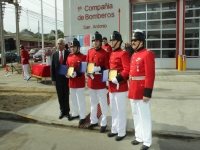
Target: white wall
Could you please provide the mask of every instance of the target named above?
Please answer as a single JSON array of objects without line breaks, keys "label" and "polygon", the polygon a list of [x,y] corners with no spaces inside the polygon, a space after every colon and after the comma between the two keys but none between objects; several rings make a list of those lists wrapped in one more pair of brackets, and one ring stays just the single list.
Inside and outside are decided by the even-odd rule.
[{"label": "white wall", "polygon": [[176,59],[174,58],[155,58],[155,68],[171,68],[175,69],[176,67]]},{"label": "white wall", "polygon": [[186,69],[200,69],[200,58],[186,58]]},{"label": "white wall", "polygon": [[[122,9],[121,10],[120,17],[120,27],[121,25],[120,32],[122,34],[123,42],[128,42],[129,40],[129,33],[130,25],[129,20],[130,22],[129,15],[129,0],[100,0],[102,1],[96,0],[63,0],[64,8],[64,35],[66,36],[72,34],[70,35],[87,34],[94,34],[96,30],[97,31],[98,31],[102,34],[103,38],[104,36],[108,38],[109,41],[109,39],[111,34],[114,30],[118,31],[118,8]],[[96,6],[100,5],[101,6],[106,4],[104,3],[111,4],[112,4],[113,8],[100,10],[94,10],[90,11],[88,10],[90,6]],[[90,19],[88,20],[84,17],[88,14],[89,15],[99,14],[106,14],[106,18],[94,19]],[[107,28],[94,28],[94,25],[102,25]],[[111,15],[109,14],[114,14],[114,17],[109,18],[107,17]],[[78,21],[78,16],[80,18],[81,15],[83,20],[79,20]],[[85,28],[90,27],[89,29],[84,29],[85,26]],[[71,20],[70,17],[70,10],[71,12]],[[70,31],[70,27],[71,29],[71,34]],[[71,1],[71,5],[70,7],[70,3]],[[72,24],[71,28],[70,24]]]},{"label": "white wall", "polygon": [[64,16],[63,14],[64,26],[64,33],[65,37],[67,34],[68,36],[70,32],[69,28],[70,30],[70,26],[69,22],[70,18],[68,17],[70,17],[69,12],[69,0],[63,0],[63,12]]},{"label": "white wall", "polygon": [[[163,58],[165,59],[161,58],[156,58],[155,61],[155,67],[158,68],[170,68],[175,69],[176,67],[176,59],[174,58]],[[187,58],[186,61],[186,69],[200,69],[200,58]]]}]

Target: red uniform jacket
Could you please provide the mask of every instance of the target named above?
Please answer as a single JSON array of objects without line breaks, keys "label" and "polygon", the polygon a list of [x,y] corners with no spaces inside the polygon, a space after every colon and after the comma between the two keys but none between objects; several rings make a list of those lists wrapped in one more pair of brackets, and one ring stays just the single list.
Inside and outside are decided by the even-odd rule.
[{"label": "red uniform jacket", "polygon": [[75,69],[77,76],[75,78],[71,78],[70,76],[69,80],[69,84],[68,84],[70,88],[84,88],[85,86],[85,77],[84,73],[78,72],[79,68],[80,62],[84,62],[86,60],[86,56],[81,53],[75,54],[71,54],[73,53],[69,54],[66,61],[66,65],[69,66],[73,66]]},{"label": "red uniform jacket", "polygon": [[135,52],[132,56],[130,66],[130,71],[129,76],[132,77],[138,77],[145,76],[145,79],[137,80],[129,80],[129,92],[128,96],[130,99],[141,100],[143,99],[143,96],[151,98],[151,96],[153,88],[155,76],[155,63],[154,56],[153,52],[150,51],[144,48],[139,51],[140,52]]},{"label": "red uniform jacket", "polygon": [[128,87],[127,80],[129,75],[130,63],[130,57],[128,53],[120,48],[120,49],[113,51],[110,56],[110,60],[109,65],[110,63],[110,69],[117,69],[118,71],[117,79],[119,83],[119,88],[117,91],[116,86],[118,86],[110,81],[109,82],[109,92],[123,92],[128,91]]},{"label": "red uniform jacket", "polygon": [[99,50],[95,50],[93,47],[92,49],[88,50],[88,53],[86,59],[87,62],[91,62],[95,63],[95,66],[99,66],[101,67],[101,71],[100,70],[99,74],[92,74],[94,75],[94,79],[92,80],[89,76],[88,81],[88,87],[92,89],[102,89],[106,88],[106,82],[102,82],[101,79],[101,73],[104,70],[109,69],[109,53],[104,50],[101,47]]},{"label": "red uniform jacket", "polygon": [[112,51],[112,49],[110,45],[108,44],[104,45],[102,45],[102,49],[103,49],[108,52],[111,53]]},{"label": "red uniform jacket", "polygon": [[28,51],[23,49],[23,50],[20,51],[21,55],[21,63],[22,65],[27,64],[29,64],[29,61],[28,61],[30,57],[29,56]]}]

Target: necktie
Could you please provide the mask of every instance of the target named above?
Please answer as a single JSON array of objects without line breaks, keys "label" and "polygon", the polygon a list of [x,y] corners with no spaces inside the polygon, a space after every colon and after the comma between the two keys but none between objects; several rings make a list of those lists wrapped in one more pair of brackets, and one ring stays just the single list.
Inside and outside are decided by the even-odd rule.
[{"label": "necktie", "polygon": [[60,55],[60,63],[62,66],[63,60],[63,55],[61,50]]}]

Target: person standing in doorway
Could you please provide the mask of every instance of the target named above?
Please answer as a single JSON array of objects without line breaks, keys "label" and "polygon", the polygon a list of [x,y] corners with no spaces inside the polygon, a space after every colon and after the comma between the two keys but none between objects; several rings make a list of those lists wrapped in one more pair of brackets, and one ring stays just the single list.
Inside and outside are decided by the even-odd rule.
[{"label": "person standing in doorway", "polygon": [[26,81],[30,80],[31,77],[28,71],[29,65],[29,60],[30,58],[27,50],[25,50],[23,45],[20,45],[20,48],[21,52],[20,50],[21,58],[21,62],[24,74],[24,80],[28,80]]},{"label": "person standing in doorway", "polygon": [[102,42],[102,35],[98,32],[96,31],[92,38],[93,48],[91,48],[88,52],[86,59],[87,62],[90,63],[94,63],[95,65],[94,70],[93,68],[93,73],[87,74],[88,78],[88,84],[89,92],[91,107],[91,114],[90,119],[91,121],[88,127],[90,130],[94,127],[98,125],[97,110],[98,100],[99,100],[101,108],[102,116],[100,132],[102,133],[106,131],[105,130],[107,126],[107,109],[108,107],[106,93],[106,82],[102,82],[101,79],[101,75],[103,70],[109,69],[109,53],[105,51],[105,50],[101,48]]},{"label": "person standing in doorway", "polygon": [[62,75],[58,74],[58,72],[61,64],[62,65],[66,65],[66,61],[69,54],[69,52],[65,50],[65,46],[64,39],[60,38],[57,41],[57,51],[53,53],[52,57],[51,68],[51,74],[52,84],[55,85],[57,93],[60,109],[60,114],[59,119],[62,119],[65,115],[70,121],[70,116],[69,111],[70,113],[69,98],[69,90],[68,81],[69,79],[64,76],[66,75]]},{"label": "person standing in doorway", "polygon": [[129,90],[128,97],[130,101],[134,123],[135,133],[135,140],[131,142],[134,145],[138,145],[139,143],[143,143],[143,144],[140,150],[148,150],[152,143],[152,125],[151,121],[150,104],[150,99],[152,95],[153,85],[154,87],[155,73],[155,58],[153,52],[144,48],[145,36],[142,30],[136,29],[133,34],[131,42],[134,52],[131,59],[129,77]]}]

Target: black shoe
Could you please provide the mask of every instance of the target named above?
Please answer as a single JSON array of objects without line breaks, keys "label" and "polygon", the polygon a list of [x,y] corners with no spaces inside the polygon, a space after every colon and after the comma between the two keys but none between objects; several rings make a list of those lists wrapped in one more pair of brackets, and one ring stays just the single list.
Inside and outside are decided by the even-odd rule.
[{"label": "black shoe", "polygon": [[65,114],[65,115],[68,119],[69,122],[71,119],[71,115],[69,114]]},{"label": "black shoe", "polygon": [[142,150],[148,150],[150,148],[148,146],[142,145],[143,146],[139,149]]},{"label": "black shoe", "polygon": [[109,137],[113,137],[117,135],[119,133],[111,133],[111,132],[106,135]]},{"label": "black shoe", "polygon": [[79,114],[78,116],[72,116],[69,118],[67,119],[70,121],[75,120],[73,119],[79,118]]},{"label": "black shoe", "polygon": [[120,137],[122,136],[118,136],[114,139],[117,141],[121,141],[125,136],[126,138],[126,135],[124,136]]},{"label": "black shoe", "polygon": [[70,114],[65,114],[65,117],[69,118],[70,116],[71,118]]},{"label": "black shoe", "polygon": [[82,125],[85,121],[85,119],[80,119],[79,124],[80,125]]},{"label": "black shoe", "polygon": [[100,134],[101,133],[105,132],[107,125],[105,126],[101,126],[100,130]]},{"label": "black shoe", "polygon": [[60,119],[62,119],[65,115],[65,113],[64,112],[60,112],[59,120]]},{"label": "black shoe", "polygon": [[99,125],[98,124],[98,123],[94,124],[89,124],[87,128],[90,130],[94,129],[92,128]]},{"label": "black shoe", "polygon": [[142,142],[140,142],[136,140],[132,141],[131,142],[132,145],[137,145],[141,143]]},{"label": "black shoe", "polygon": [[30,77],[26,80],[28,81],[32,78]]}]

